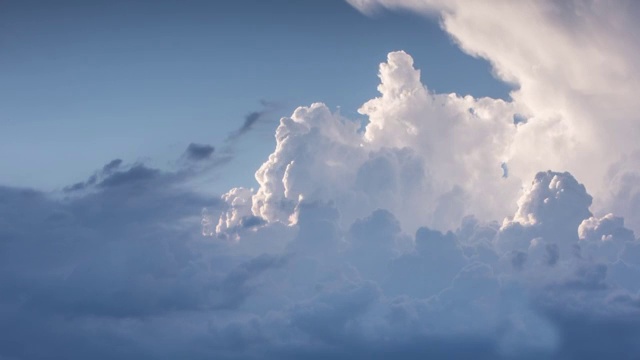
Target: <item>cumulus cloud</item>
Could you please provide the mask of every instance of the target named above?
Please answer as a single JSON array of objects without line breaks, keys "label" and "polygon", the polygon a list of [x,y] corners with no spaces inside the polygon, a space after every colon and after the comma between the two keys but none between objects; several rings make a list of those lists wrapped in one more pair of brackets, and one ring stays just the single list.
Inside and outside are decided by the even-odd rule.
[{"label": "cumulus cloud", "polygon": [[[596,218],[590,213],[592,199],[583,186],[569,172],[539,172],[517,202],[517,209],[500,224],[491,222],[483,223],[472,217],[464,218],[455,231],[444,232],[421,227],[413,235],[403,230],[397,218],[389,211],[377,210],[344,228],[337,201],[327,203],[300,201],[295,223],[279,230],[296,234],[285,251],[293,255],[285,268],[272,279],[273,290],[261,293],[262,301],[284,301],[275,313],[254,319],[259,326],[249,324],[261,342],[275,335],[283,352],[300,356],[312,354],[341,357],[348,351],[369,357],[366,343],[383,353],[402,351],[410,358],[428,355],[443,358],[473,351],[479,358],[596,358],[605,352],[611,342],[621,354],[635,349],[634,338],[640,318],[636,283],[629,282],[639,258],[637,249],[640,243],[619,218],[612,215]],[[237,232],[239,243],[245,241],[245,234],[259,234],[280,223],[267,221],[262,227]],[[612,334],[593,339],[601,327],[630,332],[622,337]],[[581,341],[594,341],[588,347],[579,345]],[[603,251],[609,242],[616,245],[611,250]],[[445,344],[456,344],[457,350]]]},{"label": "cumulus cloud", "polygon": [[[294,205],[292,222],[268,221],[252,213],[251,189],[234,189],[217,202],[184,187],[187,175],[125,162],[99,176],[91,190],[58,200],[35,190],[0,188],[0,270],[0,328],[11,345],[0,350],[2,357],[36,359],[53,354],[72,358],[99,351],[99,358],[154,358],[158,356],[199,358],[242,358],[359,357],[382,358],[401,353],[404,358],[467,356],[490,359],[583,358],[604,353],[611,343],[620,354],[637,350],[635,339],[640,319],[637,273],[640,263],[640,243],[619,216],[594,217],[590,211],[591,197],[584,186],[567,172],[540,172],[523,192],[511,214],[501,224],[465,216],[451,232],[423,226],[409,232],[393,212],[379,208],[351,221],[339,201],[308,200],[304,196]],[[198,210],[206,206],[210,216],[221,219],[216,237],[200,237]],[[35,333],[41,344],[36,350],[27,346]],[[601,328],[612,330],[603,336]]]},{"label": "cumulus cloud", "polygon": [[[634,334],[638,325],[638,240],[619,215],[605,215],[607,207],[633,217],[636,184],[633,158],[627,156],[636,146],[626,127],[636,114],[636,103],[616,86],[633,89],[636,79],[629,69],[636,54],[623,47],[625,35],[605,25],[614,20],[633,29],[624,12],[578,3],[563,6],[560,2],[476,4],[468,7],[461,2],[364,0],[350,2],[367,13],[385,8],[406,8],[440,18],[444,27],[467,53],[490,60],[498,77],[515,85],[511,101],[433,93],[423,84],[410,56],[402,51],[392,52],[379,68],[380,96],[365,103],[358,111],[369,119],[365,128],[320,104],[302,107],[279,122],[274,151],[256,173],[257,189],[233,189],[222,197],[229,208],[218,220],[218,237],[232,232],[238,243],[255,240],[278,225],[281,234],[294,233],[285,251],[294,254],[279,288],[290,294],[288,299],[325,319],[326,323],[306,315],[302,339],[286,334],[287,341],[313,341],[313,353],[337,355],[348,346],[367,342],[412,348],[412,342],[457,341],[462,348],[478,346],[478,356],[490,358],[595,358],[614,343],[622,353],[635,350],[630,337],[605,336],[582,348],[580,341],[591,341],[599,325]],[[344,314],[336,304],[326,304],[324,295],[346,291],[364,312]],[[296,306],[278,309],[277,323],[296,317]],[[252,217],[261,219],[259,226],[244,230],[241,222]],[[349,289],[371,288],[362,299]],[[330,324],[338,335],[316,331]],[[341,320],[332,324],[331,308]],[[576,66],[571,58],[589,58]]]},{"label": "cumulus cloud", "polygon": [[[257,189],[234,187],[217,200],[191,190],[187,183],[216,161],[213,146],[191,144],[183,156],[192,161],[175,170],[113,160],[85,180],[53,196],[36,190],[0,187],[0,332],[5,335],[0,357],[26,359],[95,357],[128,359],[163,358],[216,359],[361,358],[595,359],[610,356],[625,358],[640,351],[640,243],[633,230],[639,183],[632,156],[634,128],[617,137],[624,125],[633,125],[635,105],[625,90],[636,89],[632,66],[635,53],[624,30],[637,26],[627,18],[634,8],[603,7],[599,2],[492,2],[490,6],[455,1],[355,0],[350,3],[366,12],[399,7],[435,16],[466,52],[490,60],[499,78],[517,85],[510,101],[435,93],[423,84],[410,56],[402,51],[391,52],[379,68],[379,96],[366,102],[358,111],[369,119],[366,128],[319,103],[296,109],[292,115],[281,119],[275,133],[276,147],[256,173]],[[238,132],[249,131],[260,114],[249,116]],[[620,139],[607,148],[606,136]],[[606,26],[616,19],[618,27]]]},{"label": "cumulus cloud", "polygon": [[442,230],[453,228],[464,215],[477,214],[484,220],[503,217],[511,212],[521,184],[517,176],[503,177],[502,166],[516,132],[513,122],[514,106],[501,100],[433,93],[420,83],[420,72],[413,67],[413,60],[406,52],[390,52],[386,63],[380,64],[381,96],[364,104],[359,111],[368,116],[369,121],[363,133],[357,123],[332,112],[322,103],[296,109],[291,118],[282,118],[276,132],[276,149],[256,173],[259,187],[251,199],[252,214],[271,222],[294,223],[297,206],[302,201],[335,201],[346,225],[378,208],[385,208],[398,216],[403,226],[412,231],[425,224]]},{"label": "cumulus cloud", "polygon": [[567,170],[583,181],[599,199],[598,210],[613,210],[630,219],[632,228],[640,230],[640,224],[633,209],[637,207],[637,189],[625,180],[634,176],[637,166],[638,104],[634,99],[640,80],[636,65],[640,54],[634,40],[640,29],[634,19],[640,10],[636,1],[622,1],[614,5],[599,1],[521,1],[517,2],[489,1],[469,3],[465,1],[417,0],[348,0],[350,4],[366,13],[385,9],[414,11],[440,20],[442,27],[466,53],[489,60],[499,78],[515,85],[517,89],[511,92],[512,103],[528,121],[519,124],[513,143],[509,144],[504,159],[509,167],[509,174],[528,180],[538,171],[550,168]]}]

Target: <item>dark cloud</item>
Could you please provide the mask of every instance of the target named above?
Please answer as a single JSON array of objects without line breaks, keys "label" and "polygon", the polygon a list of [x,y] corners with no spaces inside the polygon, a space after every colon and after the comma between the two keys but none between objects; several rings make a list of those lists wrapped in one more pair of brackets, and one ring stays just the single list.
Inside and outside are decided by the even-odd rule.
[{"label": "dark cloud", "polygon": [[[178,275],[194,255],[185,243],[199,233],[199,214],[202,207],[221,208],[220,201],[178,187],[183,178],[141,165],[135,165],[129,169],[114,173],[104,179],[94,191],[84,195],[63,200],[55,200],[38,191],[4,188],[0,192],[3,201],[0,207],[0,214],[12,223],[4,228],[3,240],[0,244],[5,273],[17,277],[37,277],[19,287],[32,287],[24,304],[69,306],[69,311],[131,314],[153,310],[154,306],[145,306],[138,302],[146,291],[159,302],[164,296],[149,288],[135,284],[137,277],[152,273],[155,280],[168,279]],[[53,268],[61,270],[60,277],[50,274],[49,284],[39,284]],[[178,225],[195,216],[197,220]],[[132,189],[129,184],[145,185]]]},{"label": "dark cloud", "polygon": [[[538,299],[537,305],[542,313],[553,323],[558,333],[558,345],[553,358],[557,359],[580,360],[593,360],[611,357],[618,359],[635,359],[640,352],[640,302],[637,295],[630,295],[622,293],[617,295],[606,295],[604,288],[589,286],[558,293],[558,288],[554,289],[551,296],[547,292],[545,300]],[[590,307],[585,307],[584,302],[576,301],[581,296],[591,302]]]},{"label": "dark cloud", "polygon": [[111,172],[121,166],[123,162],[121,159],[115,159],[105,165],[104,166],[102,170],[103,173],[107,174]]},{"label": "dark cloud", "polygon": [[80,191],[85,189],[87,185],[83,182],[79,182],[72,185],[64,187],[63,191],[66,192],[71,192]]},{"label": "dark cloud", "polygon": [[595,318],[590,314],[580,314],[580,316],[568,316],[564,314],[554,314],[556,323],[559,328],[561,340],[557,358],[571,360],[595,360],[607,358],[624,359],[635,359],[640,352],[640,315],[628,318]]},{"label": "dark cloud", "polygon": [[234,133],[233,137],[237,137],[242,135],[249,131],[253,126],[265,113],[264,111],[258,111],[256,112],[252,112],[245,116],[244,121],[241,127]]},{"label": "dark cloud", "polygon": [[547,265],[552,266],[556,265],[559,259],[559,249],[557,244],[546,244],[545,247],[545,261]]},{"label": "dark cloud", "polygon": [[200,144],[192,143],[188,145],[185,154],[186,158],[193,161],[197,161],[209,159],[211,157],[215,150],[213,146],[205,144]]},{"label": "dark cloud", "polygon": [[266,119],[267,116],[269,115],[279,107],[279,105],[273,102],[263,101],[261,103],[263,109],[257,111],[253,111],[246,115],[242,124],[238,129],[233,132],[227,137],[227,141],[232,141],[237,139],[243,136],[254,128],[257,123]]},{"label": "dark cloud", "polygon": [[[115,159],[104,165],[101,170],[97,171],[86,180],[63,188],[63,192],[67,194],[78,193],[96,188],[103,189],[117,187],[135,187],[140,188],[152,184],[157,187],[162,183],[178,182],[188,177],[194,176],[203,171],[208,170],[227,163],[232,160],[231,154],[224,154],[218,157],[213,156],[215,150],[213,146],[202,144],[191,143],[182,155],[182,159],[187,159],[187,162],[182,162],[180,170],[174,171],[167,171],[151,168],[143,163],[126,164],[120,159]],[[198,161],[204,164],[197,165]],[[208,160],[205,164],[203,160]]]},{"label": "dark cloud", "polygon": [[[488,337],[461,336],[453,338],[442,337],[414,336],[412,338],[403,340],[392,344],[386,343],[374,343],[368,342],[363,339],[349,339],[348,346],[297,348],[282,350],[274,354],[272,358],[289,359],[325,359],[329,358],[338,360],[357,359],[390,359],[390,358],[407,360],[430,359],[473,359],[486,360],[493,359],[498,360],[507,358],[497,352],[497,345]],[[508,358],[517,360],[534,359],[542,359],[534,355]]]},{"label": "dark cloud", "polygon": [[[183,175],[151,168],[142,164],[127,166],[120,164],[98,171],[99,179],[92,191],[61,200],[35,190],[0,187],[0,342],[0,358],[16,359],[81,358],[88,356],[99,359],[147,359],[158,358],[155,350],[146,345],[145,334],[138,329],[125,336],[121,332],[132,319],[145,319],[151,323],[165,317],[177,317],[190,312],[225,311],[238,307],[260,287],[259,277],[265,272],[282,266],[284,259],[277,256],[242,258],[224,255],[225,250],[214,244],[201,241],[199,212],[205,206],[214,212],[222,208],[220,201],[188,190],[181,185],[187,178]],[[34,336],[40,345],[36,348],[29,345]],[[167,351],[175,345],[167,344]]]},{"label": "dark cloud", "polygon": [[110,173],[97,185],[100,187],[111,187],[135,184],[143,183],[155,179],[160,176],[161,172],[156,169],[149,168],[142,164],[137,164],[126,170]]},{"label": "dark cloud", "polygon": [[508,178],[509,174],[509,171],[507,163],[503,162],[502,164],[501,162],[501,168],[503,172],[502,178]]},{"label": "dark cloud", "polygon": [[528,121],[527,117],[521,114],[516,113],[516,114],[513,115],[513,124],[517,126],[521,124],[523,125],[528,123]]},{"label": "dark cloud", "polygon": [[122,165],[123,161],[120,159],[115,159],[104,165],[102,169],[96,172],[92,175],[85,181],[76,183],[70,186],[64,187],[63,190],[66,193],[78,192],[89,188],[95,185],[99,179],[102,179],[110,175],[117,169]]},{"label": "dark cloud", "polygon": [[511,261],[513,268],[517,270],[522,270],[525,263],[527,259],[527,255],[525,252],[519,251],[515,251],[513,254]]},{"label": "dark cloud", "polygon": [[260,226],[266,224],[265,220],[259,217],[255,216],[246,216],[241,219],[240,223],[241,227],[246,228],[250,228]]}]

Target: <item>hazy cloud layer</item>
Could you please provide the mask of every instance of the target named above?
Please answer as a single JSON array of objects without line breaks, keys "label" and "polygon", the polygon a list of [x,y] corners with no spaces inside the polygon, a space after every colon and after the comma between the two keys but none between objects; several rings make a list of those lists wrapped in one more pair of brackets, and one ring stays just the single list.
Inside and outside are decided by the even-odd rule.
[{"label": "hazy cloud layer", "polygon": [[[57,355],[72,358],[91,355],[100,358],[293,358],[354,357],[382,358],[399,353],[405,358],[438,357],[584,359],[615,353],[622,355],[637,352],[640,314],[639,284],[640,243],[616,216],[592,217],[588,208],[592,197],[567,173],[538,173],[530,189],[521,196],[516,214],[501,225],[466,218],[454,232],[443,233],[423,227],[414,234],[404,233],[393,213],[380,209],[344,228],[340,226],[341,215],[332,204],[304,203],[298,206],[297,225],[288,228],[271,222],[235,229],[238,241],[199,237],[194,208],[206,206],[215,214],[221,206],[180,188],[171,177],[142,178],[68,200],[54,200],[33,190],[0,188],[2,226],[0,328],[8,345],[1,350],[4,357],[34,359]],[[259,242],[269,242],[263,255],[250,255]],[[39,347],[27,346],[37,335]]]}]

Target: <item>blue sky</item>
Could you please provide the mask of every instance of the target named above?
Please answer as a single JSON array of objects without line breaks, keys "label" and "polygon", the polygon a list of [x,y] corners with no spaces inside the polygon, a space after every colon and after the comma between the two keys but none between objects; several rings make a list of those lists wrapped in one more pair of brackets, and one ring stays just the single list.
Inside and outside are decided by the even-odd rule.
[{"label": "blue sky", "polygon": [[640,145],[639,69],[640,1],[615,2],[534,0],[160,1],[7,1],[0,1],[0,360],[101,359],[142,360],[407,359],[551,360],[634,359],[640,351]]},{"label": "blue sky", "polygon": [[161,167],[175,160],[175,154],[192,141],[221,147],[227,135],[241,125],[246,114],[261,109],[260,100],[279,104],[256,130],[237,145],[237,158],[213,186],[221,192],[233,184],[253,186],[252,173],[265,159],[264,155],[273,145],[272,135],[279,118],[290,114],[295,107],[320,101],[350,117],[359,117],[355,110],[365,101],[376,96],[377,67],[389,51],[404,49],[412,54],[426,84],[434,91],[508,98],[509,88],[493,78],[488,63],[462,53],[438,24],[437,17],[427,21],[414,14],[383,13],[374,18],[365,17],[343,1],[159,1],[149,2],[111,1],[4,1],[0,14],[2,57],[0,61],[0,122],[3,130],[0,135],[0,183],[53,190],[80,180],[100,165],[117,158],[133,161],[149,158]]}]

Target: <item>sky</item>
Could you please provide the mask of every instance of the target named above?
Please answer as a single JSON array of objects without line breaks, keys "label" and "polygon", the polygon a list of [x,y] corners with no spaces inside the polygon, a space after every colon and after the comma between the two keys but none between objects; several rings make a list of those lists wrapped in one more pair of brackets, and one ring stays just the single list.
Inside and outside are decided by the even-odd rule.
[{"label": "sky", "polygon": [[640,86],[640,5],[635,1],[484,0],[210,1],[8,1],[0,4],[0,360],[65,359],[505,359],[636,359],[640,354],[640,212],[640,105],[636,99]]},{"label": "sky", "polygon": [[492,77],[488,63],[468,56],[458,49],[435,21],[428,22],[415,15],[388,13],[369,19],[341,0],[319,1],[251,0],[229,1],[10,1],[2,1],[0,16],[2,54],[0,68],[0,120],[3,129],[0,140],[1,181],[6,184],[54,190],[81,179],[95,168],[95,163],[106,163],[114,158],[147,159],[162,167],[175,160],[175,153],[192,142],[211,143],[222,147],[227,136],[239,127],[249,113],[263,110],[262,101],[275,104],[250,138],[236,149],[237,162],[228,166],[231,175],[216,179],[221,191],[239,183],[251,187],[253,172],[273,145],[273,133],[280,117],[290,114],[297,106],[320,101],[356,118],[359,106],[375,94],[377,66],[390,51],[402,49],[414,52],[424,71],[423,77],[438,91],[469,93],[479,96],[508,97],[509,88]]}]

